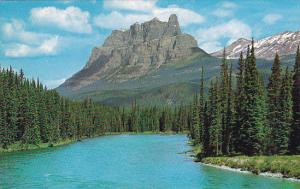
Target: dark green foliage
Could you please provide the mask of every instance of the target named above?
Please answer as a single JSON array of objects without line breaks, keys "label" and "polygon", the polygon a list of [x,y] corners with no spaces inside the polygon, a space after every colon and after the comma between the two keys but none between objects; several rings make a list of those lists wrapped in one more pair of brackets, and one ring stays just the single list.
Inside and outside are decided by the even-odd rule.
[{"label": "dark green foliage", "polygon": [[233,115],[233,100],[231,84],[232,81],[231,77],[232,73],[232,68],[231,66],[229,71],[229,68],[228,63],[226,57],[225,49],[224,48],[223,57],[223,61],[221,65],[220,92],[220,99],[221,117],[222,137],[222,153],[224,154],[228,154],[229,152],[230,142],[232,129]]},{"label": "dark green foliage", "polygon": [[245,62],[243,58],[243,54],[241,51],[238,66],[238,71],[236,75],[236,83],[235,102],[235,108],[234,106],[235,112],[235,124],[233,124],[232,139],[232,151],[235,152],[240,152],[241,150],[240,141],[241,143],[241,129],[244,118],[243,115],[244,115],[245,105],[245,95],[244,91],[245,83]]},{"label": "dark green foliage", "polygon": [[212,154],[211,150],[211,146],[210,131],[210,116],[208,112],[208,107],[207,102],[205,102],[204,111],[204,115],[203,113],[204,118],[203,137],[203,143],[202,141],[203,146],[202,150],[203,156],[208,156]]},{"label": "dark green foliage", "polygon": [[[221,65],[221,69],[220,76],[211,81],[211,85],[208,92],[208,97],[207,101],[203,100],[205,105],[199,116],[203,118],[202,133],[202,139],[199,143],[202,148],[202,153],[200,157],[241,154],[247,155],[276,154],[285,154],[289,152],[293,154],[300,153],[300,59],[300,53],[298,48],[294,75],[292,83],[292,75],[287,67],[284,75],[281,75],[281,67],[279,57],[276,53],[268,85],[266,88],[263,80],[266,75],[259,73],[256,64],[253,41],[252,42],[252,47],[248,49],[247,55],[245,61],[241,52],[238,67],[238,71],[236,74],[236,89],[233,90],[234,81],[232,75],[232,66],[229,68],[224,50],[223,61]],[[197,118],[200,117],[193,113],[193,121],[198,124]],[[195,98],[192,110],[195,111],[197,98]],[[192,128],[191,133],[195,132]]]},{"label": "dark green foliage", "polygon": [[25,79],[22,70],[19,74],[10,69],[6,70],[0,70],[0,148],[7,148],[12,144],[18,142],[25,146],[25,149],[28,144],[38,145],[41,143],[48,143],[51,145],[63,140],[73,140],[105,134],[107,132],[142,132],[147,131],[162,132],[169,131],[182,132],[190,128],[190,117],[189,106],[181,106],[174,112],[172,108],[166,107],[162,108],[154,107],[139,107],[134,100],[130,109],[121,109],[117,107],[110,107],[96,104],[88,98],[81,102],[75,102],[60,96],[55,90],[48,90],[38,81]]},{"label": "dark green foliage", "polygon": [[[280,104],[280,100],[281,80],[281,67],[279,57],[277,53],[276,54],[272,68],[272,72],[270,78],[269,76],[268,91],[268,124],[270,129],[271,135],[273,139],[279,138],[279,134],[280,136],[281,134],[279,130],[279,124]],[[279,149],[280,143],[277,143],[275,139],[270,141],[270,146],[269,146],[271,153],[278,153]]]},{"label": "dark green foliage", "polygon": [[192,139],[194,139],[196,143],[201,143],[203,140],[203,134],[204,116],[204,105],[205,101],[204,92],[204,69],[202,66],[201,73],[200,86],[200,90],[199,99],[197,93],[194,97],[192,108],[192,125],[191,132],[190,134]]},{"label": "dark green foliage", "polygon": [[200,128],[201,130],[200,126],[199,105],[198,97],[199,96],[195,95],[194,100],[194,102],[192,106],[192,125],[191,134],[191,138],[195,140],[196,143],[200,143],[201,141],[201,135]]},{"label": "dark green foliage", "polygon": [[245,68],[245,83],[244,87],[245,99],[245,108],[243,114],[243,123],[241,129],[241,142],[240,144],[242,148],[241,152],[248,155],[260,154],[262,153],[264,136],[263,135],[263,130],[266,124],[265,117],[265,111],[263,93],[261,89],[262,88],[261,83],[260,77],[258,71],[256,67],[256,59],[254,53],[254,42],[252,41],[251,53],[247,53]]},{"label": "dark green foliage", "polygon": [[287,67],[286,71],[284,76],[282,77],[281,82],[281,86],[279,100],[279,110],[277,132],[277,136],[274,136],[274,142],[276,146],[277,150],[277,153],[282,154],[286,154],[288,151],[288,145],[291,126],[292,120],[292,90],[291,91],[292,85],[292,76]]},{"label": "dark green foliage", "polygon": [[291,132],[289,148],[291,153],[298,154],[300,154],[300,54],[299,45],[297,51],[296,55],[296,59],[294,68],[293,83],[292,93],[293,105],[293,119]]},{"label": "dark green foliage", "polygon": [[211,83],[211,87],[209,93],[208,102],[209,106],[208,110],[210,126],[210,147],[211,153],[218,155],[220,155],[221,151],[222,141],[221,143],[222,137],[221,117],[221,110],[220,99],[219,88],[218,79],[215,79],[217,80]]}]

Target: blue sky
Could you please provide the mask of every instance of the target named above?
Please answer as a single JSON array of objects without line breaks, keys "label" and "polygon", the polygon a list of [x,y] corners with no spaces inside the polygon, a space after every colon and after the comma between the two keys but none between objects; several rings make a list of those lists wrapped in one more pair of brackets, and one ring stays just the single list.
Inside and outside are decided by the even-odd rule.
[{"label": "blue sky", "polygon": [[73,1],[0,1],[0,65],[7,68],[10,64],[15,70],[23,69],[27,77],[38,78],[50,88],[56,87],[83,67],[86,63],[93,47],[100,46],[113,29],[124,29],[136,22],[143,22],[156,17],[166,22],[171,13],[177,14],[183,32],[191,34],[197,39],[199,47],[209,52],[217,50],[239,38],[252,38],[259,39],[285,31],[295,31],[300,30],[300,0],[294,0],[244,0],[221,1],[207,0],[126,0],[107,0]]}]

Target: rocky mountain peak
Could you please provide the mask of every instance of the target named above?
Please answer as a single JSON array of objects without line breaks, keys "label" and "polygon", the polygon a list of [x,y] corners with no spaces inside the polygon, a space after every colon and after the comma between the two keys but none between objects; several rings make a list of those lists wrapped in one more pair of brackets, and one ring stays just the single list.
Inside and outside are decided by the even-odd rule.
[{"label": "rocky mountain peak", "polygon": [[[289,31],[286,31],[281,33],[261,39],[254,42],[254,46],[257,58],[268,59],[273,59],[276,53],[277,53],[281,56],[289,55],[291,54],[295,54],[297,46],[300,42],[300,31],[293,32]],[[228,58],[236,59],[239,58],[240,52],[246,53],[247,51],[247,46],[251,44],[251,40],[241,38],[226,47],[226,53]],[[210,54],[217,57],[221,57],[224,50],[220,50]]]},{"label": "rocky mountain peak", "polygon": [[104,80],[107,82],[121,82],[138,78],[156,69],[160,68],[161,65],[171,63],[188,57],[195,52],[207,54],[205,52],[198,48],[196,40],[192,36],[181,32],[180,26],[176,15],[172,14],[169,18],[168,22],[161,21],[156,18],[141,24],[138,23],[132,24],[128,30],[113,30],[110,36],[108,36],[101,47],[95,47],[93,50],[88,62],[84,68],[65,82],[62,86],[73,89],[78,89],[82,87],[93,83],[100,80]]},{"label": "rocky mountain peak", "polygon": [[168,30],[170,30],[170,32],[176,35],[181,33],[181,32],[177,16],[176,14],[172,14],[169,18],[168,23]]}]

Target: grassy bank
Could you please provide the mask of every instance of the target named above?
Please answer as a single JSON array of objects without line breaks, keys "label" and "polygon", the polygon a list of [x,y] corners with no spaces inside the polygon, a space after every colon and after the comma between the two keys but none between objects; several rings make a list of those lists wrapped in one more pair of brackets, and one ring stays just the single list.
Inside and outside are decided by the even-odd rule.
[{"label": "grassy bank", "polygon": [[251,157],[245,156],[223,157],[207,157],[202,159],[201,162],[207,164],[211,164],[221,166],[225,166],[233,168],[237,168],[245,171],[249,171],[255,174],[258,174],[266,172],[274,173],[280,173],[283,177],[300,179],[300,155],[295,155],[291,156],[255,156]]},{"label": "grassy bank", "polygon": [[[9,145],[8,148],[5,149],[0,147],[0,155],[6,153],[19,151],[32,150],[41,149],[45,148],[52,147],[60,146],[72,143],[78,141],[74,139],[66,139],[68,140],[63,140],[56,143],[41,143],[37,145],[29,144],[23,144],[19,142]],[[182,132],[178,133],[170,131],[163,132],[151,131],[146,131],[144,132],[108,132],[103,135],[95,136],[96,137],[104,136],[109,135],[113,135],[128,134],[132,135],[141,134],[150,134],[148,135],[155,134],[167,135],[182,134],[186,134],[186,132]],[[79,140],[83,140],[87,138],[83,138]]]},{"label": "grassy bank", "polygon": [[5,148],[0,148],[0,154],[2,153],[6,153],[19,151],[32,150],[41,149],[45,148],[52,147],[60,146],[72,143],[76,141],[76,140],[67,139],[67,140],[60,141],[56,143],[41,143],[37,145],[29,144],[23,144],[19,142],[9,145],[8,148],[4,149]]}]

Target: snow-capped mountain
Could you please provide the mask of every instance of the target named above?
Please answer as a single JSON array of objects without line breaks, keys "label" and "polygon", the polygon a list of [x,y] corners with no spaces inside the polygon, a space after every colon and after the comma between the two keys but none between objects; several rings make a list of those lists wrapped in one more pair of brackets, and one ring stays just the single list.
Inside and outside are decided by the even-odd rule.
[{"label": "snow-capped mountain", "polygon": [[[276,35],[272,36],[256,41],[255,41],[254,45],[257,59],[258,58],[269,59],[273,59],[276,52],[281,56],[286,55],[295,54],[297,47],[300,43],[300,31],[292,32],[287,31]],[[229,58],[234,59],[239,58],[241,50],[244,54],[247,52],[247,46],[251,44],[251,40],[241,38],[234,42],[230,45],[225,48],[226,50],[227,58]],[[215,52],[210,55],[217,57],[222,57],[223,52],[222,48],[221,50]]]}]

